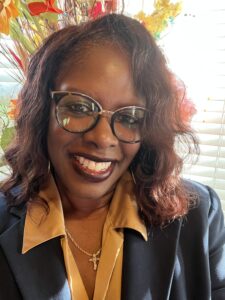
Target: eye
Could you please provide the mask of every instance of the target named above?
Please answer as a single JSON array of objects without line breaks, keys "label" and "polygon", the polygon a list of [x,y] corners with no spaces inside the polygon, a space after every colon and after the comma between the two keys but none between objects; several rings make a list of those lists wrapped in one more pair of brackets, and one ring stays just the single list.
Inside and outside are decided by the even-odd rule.
[{"label": "eye", "polygon": [[67,109],[71,111],[71,112],[78,113],[87,113],[91,111],[90,107],[86,104],[77,102],[78,103],[75,103],[67,104]]},{"label": "eye", "polygon": [[122,113],[124,114],[119,114],[116,119],[116,121],[121,123],[123,126],[131,128],[135,128],[135,127],[139,126],[140,122],[140,120],[136,117],[127,113]]},{"label": "eye", "polygon": [[93,113],[93,111],[92,106],[88,103],[82,101],[78,101],[74,102],[74,101],[69,102],[69,101],[66,103],[62,103],[64,104],[60,106],[60,110],[67,114],[71,116],[77,117],[81,117],[89,115]]},{"label": "eye", "polygon": [[58,107],[60,111],[71,115],[72,116],[79,116],[79,117],[92,115],[94,112],[98,112],[100,110],[98,105],[91,99],[80,94],[69,94],[61,98],[60,102],[58,103]]}]

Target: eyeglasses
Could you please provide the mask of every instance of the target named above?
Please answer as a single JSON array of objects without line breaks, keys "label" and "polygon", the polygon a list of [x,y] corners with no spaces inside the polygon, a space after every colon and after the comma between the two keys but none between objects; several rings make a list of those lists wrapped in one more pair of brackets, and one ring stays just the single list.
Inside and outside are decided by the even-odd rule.
[{"label": "eyeglasses", "polygon": [[55,113],[57,121],[60,127],[69,132],[74,133],[84,133],[95,127],[101,116],[104,116],[110,119],[110,125],[113,133],[121,142],[128,143],[138,143],[141,139],[141,132],[146,116],[148,110],[142,107],[136,106],[131,106],[123,107],[112,112],[112,111],[103,110],[101,105],[91,97],[81,93],[64,91],[52,91],[51,96],[56,104]]}]

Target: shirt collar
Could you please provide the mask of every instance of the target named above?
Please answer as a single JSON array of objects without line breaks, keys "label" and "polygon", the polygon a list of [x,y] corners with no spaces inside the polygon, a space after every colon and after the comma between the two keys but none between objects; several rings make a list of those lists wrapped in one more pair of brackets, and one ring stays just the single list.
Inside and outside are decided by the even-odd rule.
[{"label": "shirt collar", "polygon": [[45,189],[41,190],[38,196],[39,200],[30,202],[28,205],[25,222],[23,242],[22,253],[25,253],[34,247],[53,238],[60,236],[65,235],[65,228],[63,211],[60,196],[55,182],[53,176],[51,176],[48,185]]},{"label": "shirt collar", "polygon": [[134,189],[134,185],[132,177],[130,173],[126,172],[121,178],[117,185],[109,210],[109,215],[111,219],[112,226],[116,229],[127,228],[135,230],[141,234],[143,238],[147,241],[148,237],[146,227],[143,220],[142,221],[138,214],[138,209],[135,195],[133,189]]},{"label": "shirt collar", "polygon": [[[24,254],[34,247],[53,238],[60,236],[65,236],[65,232],[64,215],[60,195],[53,177],[51,175],[48,186],[45,189],[41,190],[38,196],[39,200],[30,202],[28,205],[25,222],[22,252]],[[118,183],[110,206],[108,215],[113,228],[117,229],[128,228],[138,231],[142,235],[145,240],[147,240],[147,232],[145,224],[139,217],[138,212],[137,205],[133,191],[133,181],[130,173],[126,172],[122,177]]]}]

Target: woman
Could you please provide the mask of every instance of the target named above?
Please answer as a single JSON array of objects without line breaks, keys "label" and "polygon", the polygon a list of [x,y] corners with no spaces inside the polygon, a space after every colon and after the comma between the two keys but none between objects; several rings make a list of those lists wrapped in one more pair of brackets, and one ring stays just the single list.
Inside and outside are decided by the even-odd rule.
[{"label": "woman", "polygon": [[161,52],[148,32],[136,21],[121,15],[109,15],[80,26],[71,26],[53,34],[31,60],[26,81],[20,96],[21,106],[17,121],[17,133],[13,144],[6,154],[6,159],[12,169],[12,176],[2,184],[0,242],[0,256],[1,280],[0,299],[80,299],[108,299],[162,300],[167,299],[225,299],[225,257],[224,248],[225,236],[223,216],[218,198],[209,187],[181,180],[180,175],[182,160],[175,150],[178,139],[188,145],[195,140],[189,125],[180,118],[181,101],[172,84],[171,75]]}]

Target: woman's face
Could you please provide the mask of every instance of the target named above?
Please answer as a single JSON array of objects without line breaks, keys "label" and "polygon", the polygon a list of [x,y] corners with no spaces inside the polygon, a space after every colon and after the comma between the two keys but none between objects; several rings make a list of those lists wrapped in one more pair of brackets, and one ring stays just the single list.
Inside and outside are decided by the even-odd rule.
[{"label": "woman's face", "polygon": [[[114,189],[116,183],[121,176],[128,168],[139,149],[140,144],[127,144],[119,141],[112,131],[110,125],[110,120],[105,116],[101,116],[96,126],[89,131],[82,133],[70,133],[59,127],[55,115],[55,104],[52,103],[48,135],[48,149],[50,160],[54,169],[57,183],[60,189],[71,195],[77,199],[99,199]],[[138,97],[135,92],[129,63],[126,55],[119,50],[108,46],[97,46],[92,48],[79,64],[73,63],[65,71],[60,73],[56,82],[55,87],[55,91],[73,91],[82,93],[92,97],[99,102],[103,109],[113,111],[121,107],[134,105],[139,106],[144,106],[143,100]]]}]

